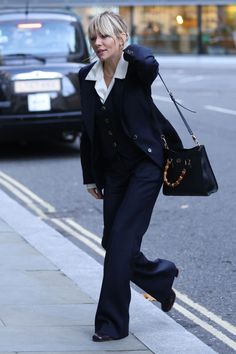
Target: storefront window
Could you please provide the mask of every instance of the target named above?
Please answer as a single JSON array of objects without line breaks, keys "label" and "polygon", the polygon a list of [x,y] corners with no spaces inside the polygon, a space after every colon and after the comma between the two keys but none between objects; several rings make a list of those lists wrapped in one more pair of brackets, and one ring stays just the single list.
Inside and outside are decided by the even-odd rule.
[{"label": "storefront window", "polygon": [[131,36],[131,42],[149,47],[157,54],[196,54],[200,53],[209,54],[236,54],[236,5],[220,6],[212,5],[210,6],[133,6],[120,7],[116,6],[106,7],[90,7],[86,8],[78,7],[73,9],[80,15],[84,26],[85,32],[92,17],[96,14],[106,10],[111,10],[120,13],[125,19],[128,25]]},{"label": "storefront window", "polygon": [[204,6],[202,10],[202,40],[204,52],[208,54],[236,54],[236,6]]},{"label": "storefront window", "polygon": [[133,41],[138,44],[144,45],[152,48],[154,52],[167,54],[186,53],[197,53],[197,11],[196,6],[162,6],[164,7],[156,6],[149,6],[141,7],[139,6],[134,8],[134,31]]}]

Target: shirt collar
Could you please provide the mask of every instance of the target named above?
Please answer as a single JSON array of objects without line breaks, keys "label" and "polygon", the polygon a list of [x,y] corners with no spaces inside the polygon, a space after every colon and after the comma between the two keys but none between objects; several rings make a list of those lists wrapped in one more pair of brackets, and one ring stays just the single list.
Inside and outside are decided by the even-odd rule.
[{"label": "shirt collar", "polygon": [[[85,79],[86,80],[96,81],[101,79],[102,77],[103,79],[103,71],[102,64],[100,60],[98,60],[89,72]],[[114,78],[120,79],[124,79],[126,75],[128,67],[128,62],[124,60],[123,55],[122,55],[118,63],[114,76]]]}]

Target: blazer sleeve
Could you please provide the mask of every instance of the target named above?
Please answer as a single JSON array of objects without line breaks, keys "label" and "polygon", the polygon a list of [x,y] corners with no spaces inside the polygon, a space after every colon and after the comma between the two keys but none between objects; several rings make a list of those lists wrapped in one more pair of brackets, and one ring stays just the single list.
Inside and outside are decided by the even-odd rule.
[{"label": "blazer sleeve", "polygon": [[124,59],[129,62],[135,71],[135,73],[142,82],[143,83],[147,85],[151,85],[152,83],[156,78],[158,74],[159,69],[159,65],[152,53],[151,50],[145,47],[137,45],[130,45],[124,49]]},{"label": "blazer sleeve", "polygon": [[[92,154],[91,149],[91,143],[85,128],[84,124],[83,124],[81,137],[80,140],[80,153],[82,170],[83,178],[83,183],[86,184],[91,184],[95,183],[95,180],[93,175],[92,162],[91,158]],[[80,93],[82,108],[82,115],[83,113],[83,101],[82,96],[83,98],[82,91],[83,81],[86,75],[86,71],[84,66],[79,72]]]},{"label": "blazer sleeve", "polygon": [[95,183],[95,179],[94,179],[92,166],[91,157],[91,144],[88,136],[85,130],[84,129],[81,136],[80,145],[80,150],[81,162],[83,178],[83,183],[86,184],[91,184]]}]

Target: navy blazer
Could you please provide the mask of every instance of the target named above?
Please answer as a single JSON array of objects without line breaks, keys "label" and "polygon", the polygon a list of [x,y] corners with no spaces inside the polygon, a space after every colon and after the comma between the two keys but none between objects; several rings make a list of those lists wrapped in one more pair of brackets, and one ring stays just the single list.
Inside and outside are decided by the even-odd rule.
[{"label": "navy blazer", "polygon": [[[124,58],[129,64],[122,91],[120,100],[122,105],[122,124],[125,132],[141,150],[145,152],[152,160],[162,168],[163,166],[163,143],[160,136],[163,132],[170,147],[182,147],[182,143],[176,131],[170,123],[157,108],[154,103],[151,96],[151,85],[157,76],[159,64],[158,63],[149,49],[138,45],[130,45],[124,51]],[[104,168],[95,137],[95,104],[96,92],[94,87],[95,81],[84,80],[95,62],[82,68],[79,72],[80,90],[82,113],[84,127],[81,139],[81,159],[83,174],[83,179],[85,184],[92,183],[96,183],[97,187],[101,189],[104,187]]]}]

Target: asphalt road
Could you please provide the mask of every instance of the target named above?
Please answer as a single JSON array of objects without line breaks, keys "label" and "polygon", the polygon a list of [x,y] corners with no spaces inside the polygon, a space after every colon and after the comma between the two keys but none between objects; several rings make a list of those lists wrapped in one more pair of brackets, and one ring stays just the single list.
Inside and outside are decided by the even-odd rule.
[{"label": "asphalt road", "polygon": [[[180,269],[180,275],[174,286],[178,292],[177,308],[169,314],[178,322],[218,352],[222,354],[228,354],[236,352],[236,237],[236,168],[235,164],[236,144],[236,66],[215,64],[189,65],[184,61],[179,63],[165,63],[164,59],[160,58],[161,70],[166,82],[177,99],[190,108],[196,110],[196,114],[183,111],[199,141],[205,145],[219,184],[219,192],[209,197],[166,197],[161,194],[155,207],[150,227],[144,238],[142,249],[149,258],[167,258],[174,261]],[[64,227],[52,222],[52,220],[64,221],[68,218],[100,237],[102,233],[102,205],[100,201],[93,200],[82,185],[82,179],[79,155],[79,140],[73,146],[46,142],[31,144],[1,144],[0,155],[0,169],[5,175],[0,174],[1,188],[32,210],[30,201],[22,197],[23,189],[19,195],[19,185],[14,185],[9,176],[22,184],[41,198],[53,206],[56,210],[44,210],[48,222],[79,246],[99,261],[103,262],[103,257],[87,243]],[[194,145],[159,79],[153,85],[153,96],[158,107],[175,126],[187,147]]]}]

